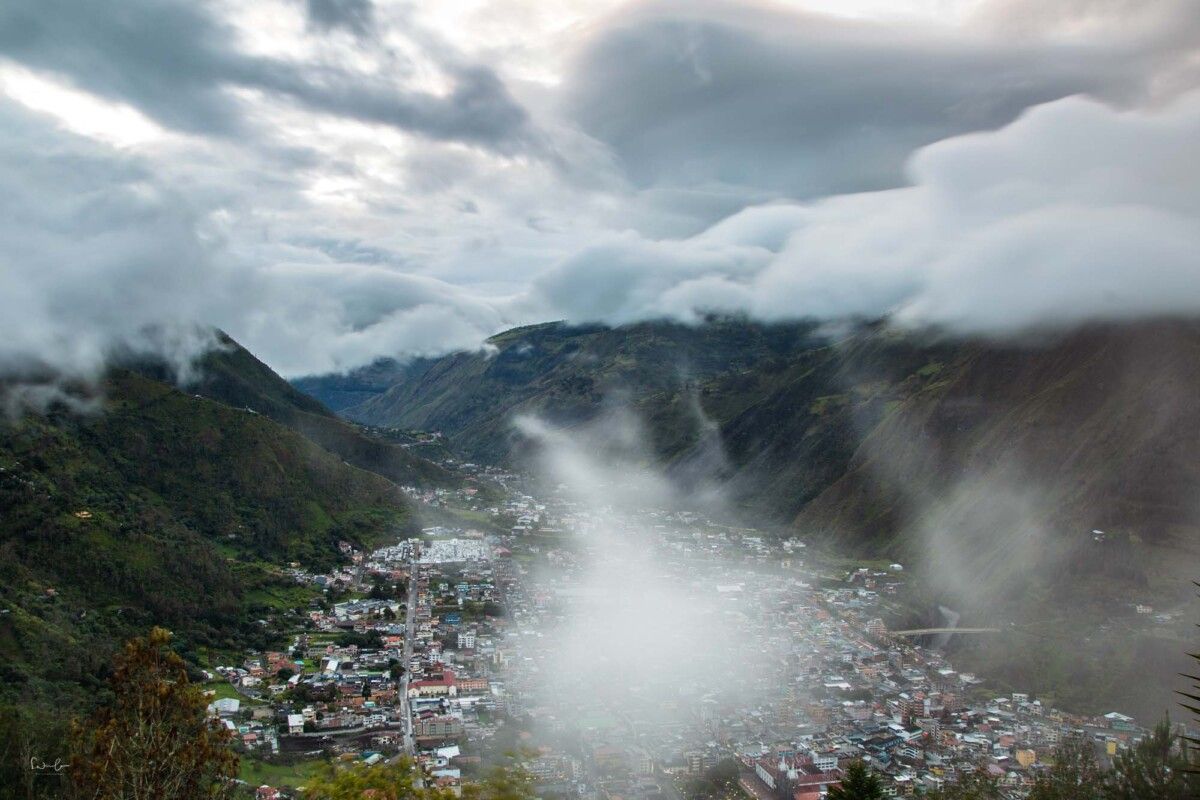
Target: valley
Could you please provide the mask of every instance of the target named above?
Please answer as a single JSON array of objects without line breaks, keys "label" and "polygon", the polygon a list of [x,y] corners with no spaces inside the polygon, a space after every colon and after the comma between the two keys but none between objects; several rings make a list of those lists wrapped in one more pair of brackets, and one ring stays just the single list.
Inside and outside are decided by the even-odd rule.
[{"label": "valley", "polygon": [[[698,328],[649,324],[626,330],[535,325],[493,339],[495,351],[376,369],[341,418],[321,403],[321,380],[285,381],[227,337],[182,388],[158,362],[133,360],[109,371],[86,413],[66,406],[4,422],[0,437],[4,564],[0,649],[4,702],[50,732],[106,696],[104,665],[120,640],[164,623],[243,757],[243,781],[294,791],[331,759],[373,764],[413,756],[431,785],[454,789],[520,750],[549,795],[695,800],[704,781],[737,779],[741,791],[760,796],[784,779],[820,789],[850,763],[865,759],[896,791],[933,790],[982,759],[1011,792],[1021,795],[1064,737],[1085,737],[1108,759],[1173,710],[1193,633],[1196,541],[1187,501],[1194,373],[1186,358],[1198,331],[1188,322],[1087,335],[1029,352],[914,339],[866,327],[838,338],[806,325],[774,327],[720,320]],[[1160,346],[1141,360],[1143,335]],[[1135,364],[1147,378],[1122,377]]]},{"label": "valley", "polygon": [[[1045,695],[968,670],[955,643],[975,635],[949,610],[946,634],[913,637],[896,627],[911,614],[912,578],[901,563],[866,564],[840,558],[784,529],[757,529],[692,510],[664,507],[591,507],[570,489],[501,468],[449,462],[466,480],[501,487],[501,500],[492,504],[473,490],[407,490],[422,517],[441,521],[398,543],[368,552],[344,546],[350,564],[329,573],[291,572],[297,584],[319,589],[281,651],[249,653],[240,663],[218,667],[217,691],[242,702],[216,702],[215,710],[238,734],[247,753],[244,776],[286,771],[275,787],[300,786],[314,764],[334,756],[374,763],[411,755],[431,784],[451,790],[522,749],[542,796],[691,797],[698,780],[727,764],[747,794],[770,798],[778,781],[789,779],[798,791],[825,787],[849,763],[866,758],[899,794],[935,790],[988,755],[996,778],[1009,790],[1022,791],[1064,737],[1084,736],[1112,755],[1143,733],[1146,721],[1099,704],[1093,713],[1061,710]],[[1053,629],[1039,621],[1007,621],[979,636],[1040,637]],[[1150,632],[1171,622],[1135,611],[1121,622],[1123,637]]]}]

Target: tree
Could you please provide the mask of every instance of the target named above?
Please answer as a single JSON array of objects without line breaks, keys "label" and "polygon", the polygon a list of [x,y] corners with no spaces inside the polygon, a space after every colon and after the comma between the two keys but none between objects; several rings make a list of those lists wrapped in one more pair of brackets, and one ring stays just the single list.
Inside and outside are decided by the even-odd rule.
[{"label": "tree", "polygon": [[304,794],[305,800],[361,800],[365,797],[370,797],[374,800],[440,800],[441,795],[415,785],[415,776],[411,763],[403,761],[393,764],[381,764],[374,766],[358,764],[340,769],[331,764],[326,765],[318,775],[307,782]]},{"label": "tree", "polygon": [[839,785],[830,786],[827,796],[828,800],[880,800],[884,797],[882,783],[878,776],[874,775],[868,770],[863,762],[859,761],[849,765]]},{"label": "tree", "polygon": [[1104,777],[1096,760],[1093,745],[1086,738],[1072,737],[1055,749],[1053,766],[1036,778],[1034,787],[1028,800],[1092,800],[1103,795]]},{"label": "tree", "polygon": [[[338,768],[331,764],[326,765],[320,774],[306,783],[304,800],[362,800],[365,796],[377,800],[455,800],[451,792],[416,786],[414,769],[409,761],[403,760],[396,763],[368,766],[361,764]],[[462,786],[462,800],[533,800],[534,777],[519,765],[493,767],[482,781]]]},{"label": "tree", "polygon": [[930,795],[937,800],[1002,800],[1003,796],[996,780],[983,771],[976,771],[961,775],[956,781],[945,786],[942,790]]},{"label": "tree", "polygon": [[738,762],[730,757],[721,760],[705,772],[705,777],[715,785],[724,791],[732,791],[736,788],[739,777]]},{"label": "tree", "polygon": [[1180,753],[1176,751],[1176,737],[1171,733],[1169,721],[1164,719],[1154,730],[1129,750],[1116,756],[1106,796],[1112,800],[1182,800],[1196,797],[1200,789],[1200,777],[1190,772],[1186,752],[1181,743]]},{"label": "tree", "polygon": [[89,719],[72,725],[71,784],[75,797],[91,800],[188,800],[231,797],[239,759],[229,747],[231,736],[225,728],[206,714],[207,699],[200,687],[189,682],[185,661],[170,648],[171,632],[155,627],[146,638],[136,638],[127,643],[114,660],[110,701],[96,709]]},{"label": "tree", "polygon": [[65,746],[66,720],[35,707],[2,706],[0,710],[0,797],[23,798],[42,798],[61,797],[65,785],[69,778],[69,755]]},{"label": "tree", "polygon": [[[1182,691],[1176,692],[1186,699],[1180,704],[1187,710],[1192,713],[1197,723],[1200,723],[1200,676],[1194,675],[1182,675],[1193,682],[1190,691]],[[1189,769],[1195,773],[1200,773],[1200,738],[1185,736],[1180,745],[1190,751],[1189,758],[1191,765]],[[1187,654],[1200,665],[1200,652]],[[1195,583],[1196,587],[1200,587],[1200,583]]]},{"label": "tree", "polygon": [[288,667],[281,667],[276,673],[276,678],[281,682],[286,682],[296,674],[292,668]]},{"label": "tree", "polygon": [[462,800],[534,800],[535,777],[521,763],[522,759],[530,756],[527,750],[515,757],[510,757],[508,764],[491,767],[482,781],[471,783],[462,787]]},{"label": "tree", "polygon": [[695,776],[688,781],[685,790],[685,796],[693,800],[710,800],[736,793],[739,773],[737,762],[733,759],[724,759],[711,767],[701,776]]}]

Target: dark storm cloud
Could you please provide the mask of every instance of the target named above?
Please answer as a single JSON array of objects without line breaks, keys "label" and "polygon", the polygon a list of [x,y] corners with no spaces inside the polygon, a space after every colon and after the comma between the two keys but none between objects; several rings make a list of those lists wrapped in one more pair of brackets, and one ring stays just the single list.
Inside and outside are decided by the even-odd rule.
[{"label": "dark storm cloud", "polygon": [[374,8],[371,0],[306,0],[306,10],[310,24],[322,30],[344,29],[361,36],[369,34],[374,28]]},{"label": "dark storm cloud", "polygon": [[905,159],[919,147],[950,136],[1005,125],[1027,107],[1079,92],[1106,94],[1131,91],[1140,81],[1120,54],[1064,44],[1006,44],[978,33],[951,35],[927,29],[840,20],[743,4],[693,3],[649,4],[613,18],[578,58],[564,103],[567,111],[587,132],[610,145],[621,159],[629,179],[642,186],[742,187],[801,199],[901,185]]},{"label": "dark storm cloud", "polygon": [[533,139],[527,114],[491,69],[477,65],[445,64],[453,88],[444,96],[406,89],[387,75],[365,75],[334,67],[300,65],[279,60],[247,55],[234,49],[234,33],[195,4],[141,0],[79,3],[68,0],[12,0],[0,5],[0,54],[33,67],[64,75],[81,88],[110,99],[131,104],[166,126],[191,132],[228,134],[242,130],[243,107],[229,90],[240,86],[290,98],[312,110],[396,127],[437,139],[467,141],[507,152],[527,148]]}]

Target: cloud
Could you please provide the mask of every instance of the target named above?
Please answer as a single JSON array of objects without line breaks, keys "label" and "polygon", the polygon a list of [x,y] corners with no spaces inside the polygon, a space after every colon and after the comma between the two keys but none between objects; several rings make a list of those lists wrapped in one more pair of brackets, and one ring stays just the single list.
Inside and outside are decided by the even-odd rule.
[{"label": "cloud", "polygon": [[[138,348],[148,345],[148,330],[163,322],[191,318],[192,298],[213,294],[214,242],[205,236],[203,220],[184,198],[157,184],[143,165],[91,146],[88,142],[55,132],[9,108],[0,105],[0,123],[7,134],[0,142],[0,237],[5,243],[0,260],[0,370],[20,374],[50,370],[93,379],[117,341]],[[237,273],[226,271],[220,283],[228,286],[237,282]]]},{"label": "cloud", "polygon": [[[67,0],[15,0],[0,6],[0,54],[33,68],[64,76],[79,88],[102,97],[132,105],[166,127],[197,134],[246,135],[246,92],[285,97],[315,112],[395,127],[439,140],[463,141],[508,152],[529,151],[537,141],[526,113],[492,70],[483,65],[462,63],[454,53],[422,52],[421,56],[434,59],[449,87],[447,91],[430,91],[400,80],[412,74],[413,66],[390,51],[379,55],[381,69],[353,69],[343,60],[327,62],[254,54],[239,46],[238,32],[225,20],[194,3],[123,0],[118,12],[101,3],[78,3]],[[323,1],[315,3],[319,20],[344,27],[365,24],[364,3]]]},{"label": "cloud", "polygon": [[[771,666],[781,663],[783,653],[749,640],[741,604],[716,590],[738,572],[733,565],[689,563],[683,580],[664,567],[664,559],[680,557],[661,542],[664,525],[675,527],[665,513],[681,508],[704,508],[716,518],[728,518],[716,495],[689,496],[664,475],[646,466],[654,460],[646,450],[647,437],[640,421],[615,398],[606,414],[586,424],[563,430],[531,416],[514,419],[516,430],[531,444],[532,474],[544,484],[546,494],[558,497],[571,511],[566,522],[569,535],[562,545],[571,551],[574,568],[566,575],[534,565],[540,585],[551,587],[562,612],[555,633],[555,646],[532,664],[542,702],[559,714],[558,699],[571,698],[572,710],[578,710],[578,697],[601,693],[624,705],[653,704],[657,714],[674,719],[680,714],[676,701],[657,704],[655,698],[677,697],[681,691],[740,698],[758,691],[758,682],[779,681]],[[637,652],[634,663],[621,654]],[[732,650],[743,655],[735,660],[727,656]]]},{"label": "cloud", "polygon": [[783,204],[747,209],[696,236],[681,240],[651,241],[629,234],[571,257],[535,281],[535,289],[549,305],[581,318],[614,322],[657,317],[694,318],[696,311],[741,311],[764,319],[890,316],[900,324],[940,326],[959,333],[997,335],[1085,322],[1200,312],[1200,95],[1195,92],[1158,111],[1120,110],[1077,96],[1036,107],[1000,131],[951,138],[920,150],[908,163],[909,187],[824,199],[807,205]]},{"label": "cloud", "polygon": [[[1171,99],[1194,84],[1194,0],[1164,0],[1136,7],[1076,0],[1039,35],[1021,28],[1022,0],[991,3],[976,23],[960,28],[840,21],[755,4],[639,3],[605,18],[594,15],[608,2],[574,2],[560,20],[548,4],[529,11],[546,40],[523,42],[503,0],[467,15],[503,27],[503,45],[453,31],[464,12],[341,0],[187,3],[132,0],[118,4],[18,0],[0,5],[1,265],[0,371],[92,381],[114,350],[164,349],[184,371],[190,352],[205,345],[204,326],[219,325],[287,376],[352,369],[380,358],[471,349],[503,327],[554,318],[619,322],[729,310],[763,318],[881,316],[968,332],[1009,332],[1042,324],[1197,310],[1187,252],[1195,247],[1195,98]],[[1082,90],[1118,103],[1112,107],[1067,94]]]},{"label": "cloud", "polygon": [[97,380],[114,355],[137,352],[163,354],[185,381],[194,358],[213,344],[212,326],[220,326],[250,345],[272,365],[290,374],[353,368],[388,353],[441,353],[449,349],[474,347],[506,322],[496,303],[475,298],[468,290],[432,278],[405,274],[382,264],[334,260],[321,251],[273,243],[253,245],[227,237],[226,213],[205,203],[208,198],[187,195],[165,184],[145,161],[54,128],[47,121],[0,102],[0,185],[0,239],[6,244],[0,252],[0,375],[42,388],[16,387],[26,399],[53,398],[52,387]]},{"label": "cloud", "polygon": [[562,101],[569,117],[616,152],[630,181],[641,187],[672,186],[712,191],[720,187],[750,199],[763,195],[801,199],[903,186],[905,162],[914,149],[954,135],[1001,127],[1029,106],[1083,92],[1125,96],[1143,85],[1146,77],[1132,66],[1128,48],[1098,48],[1080,44],[1005,40],[982,31],[854,22],[762,6],[707,2],[637,4],[608,22],[578,56]]},{"label": "cloud", "polygon": [[305,0],[306,13],[311,24],[324,31],[341,28],[360,36],[368,35],[374,29],[374,7],[371,0]]}]

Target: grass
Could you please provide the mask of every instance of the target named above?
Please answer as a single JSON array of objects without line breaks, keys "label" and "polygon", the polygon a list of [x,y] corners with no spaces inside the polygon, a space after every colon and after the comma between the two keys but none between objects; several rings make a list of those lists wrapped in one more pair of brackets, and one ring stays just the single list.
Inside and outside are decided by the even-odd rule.
[{"label": "grass", "polygon": [[225,681],[214,681],[202,684],[203,691],[211,694],[213,699],[244,699],[231,684]]},{"label": "grass", "polygon": [[284,787],[297,788],[303,785],[315,775],[324,762],[318,759],[302,761],[291,764],[275,764],[243,756],[240,766],[240,778],[252,786],[267,784],[279,788]]},{"label": "grass", "polygon": [[213,681],[202,684],[204,691],[213,693],[211,700],[223,699],[227,699],[231,698],[240,700],[243,705],[262,705],[261,701],[254,700],[239,693],[233,685],[226,681]]},{"label": "grass", "polygon": [[271,585],[258,588],[246,594],[246,601],[251,607],[263,606],[278,611],[287,611],[297,608],[304,609],[313,598],[318,596],[319,592],[311,587],[298,584],[292,586]]},{"label": "grass", "polygon": [[482,525],[490,527],[495,525],[494,517],[488,513],[480,511],[455,507],[448,507],[448,510],[453,514],[463,519]]}]

